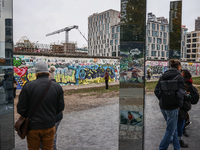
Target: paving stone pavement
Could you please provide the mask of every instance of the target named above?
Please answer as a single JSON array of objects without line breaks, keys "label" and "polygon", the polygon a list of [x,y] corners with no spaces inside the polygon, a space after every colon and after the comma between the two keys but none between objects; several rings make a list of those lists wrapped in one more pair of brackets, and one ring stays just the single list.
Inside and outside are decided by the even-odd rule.
[{"label": "paving stone pavement", "polygon": [[[112,104],[108,104],[105,106],[82,111],[72,112],[68,114],[64,114],[64,117],[59,127],[58,134],[58,146],[59,150],[116,150],[118,149],[119,119],[119,106],[118,102],[119,98],[115,96],[116,103]],[[144,146],[144,150],[158,150],[158,146],[164,134],[166,126],[166,123],[161,113],[159,108],[158,101],[154,95],[146,95],[145,100],[145,121]],[[200,150],[200,144],[199,146],[200,136],[200,132],[199,128],[200,126],[200,103],[196,104],[198,105],[193,105],[189,113],[192,123],[187,129],[188,134],[189,132],[190,137],[183,137],[185,141],[189,144],[189,148],[184,149],[191,150]],[[16,134],[15,139],[15,148],[12,150],[27,150],[26,140],[21,140]],[[171,144],[168,150],[173,150],[173,146]],[[132,148],[134,150],[138,149],[133,147],[137,145],[136,143]]]},{"label": "paving stone pavement", "polygon": [[[157,98],[153,95],[146,95],[145,100],[145,146],[144,144],[145,150],[158,150],[158,147],[161,141],[165,131],[166,127],[166,122],[161,114]],[[199,145],[200,139],[200,102],[196,105],[192,105],[192,109],[189,111],[190,119],[192,123],[186,130],[188,132],[189,136],[190,137],[184,137],[183,135],[183,140],[190,145],[189,146],[188,148],[183,148],[181,149],[190,150],[200,150],[200,143]],[[173,150],[173,147],[171,143],[168,149],[169,150]]]},{"label": "paving stone pavement", "polygon": [[[119,98],[115,96],[116,103],[114,104],[108,104],[105,106],[82,111],[72,112],[68,114],[64,114],[64,117],[59,127],[58,134],[58,149],[61,150],[117,150],[118,148],[118,130],[119,102]],[[26,140],[20,140],[18,136],[16,134],[15,143],[15,148],[12,150],[25,150],[27,149]]]}]

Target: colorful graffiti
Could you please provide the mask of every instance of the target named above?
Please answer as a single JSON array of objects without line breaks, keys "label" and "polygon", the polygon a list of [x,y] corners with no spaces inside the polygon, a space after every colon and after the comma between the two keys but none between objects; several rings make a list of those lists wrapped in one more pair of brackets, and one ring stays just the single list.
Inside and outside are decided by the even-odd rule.
[{"label": "colorful graffiti", "polygon": [[[145,73],[147,77],[147,71],[149,70],[151,73],[151,79],[156,79],[160,77],[168,68],[168,62],[166,61],[146,61]],[[183,69],[188,69],[192,75],[193,76],[200,76],[200,63],[185,62],[181,62],[182,68]]]},{"label": "colorful graffiti", "polygon": [[117,82],[119,79],[119,60],[117,59],[97,59],[75,58],[62,58],[56,57],[30,56],[16,55],[13,57],[14,71],[14,76],[18,83],[18,89],[21,89],[27,82],[32,81],[36,79],[35,68],[36,62],[40,60],[45,60],[48,64],[49,68],[50,66],[54,66],[56,67],[55,76],[55,80],[62,85],[76,85],[83,84],[100,83],[106,81],[104,80],[105,70],[107,69],[109,73],[109,82]]},{"label": "colorful graffiti", "polygon": [[146,75],[148,70],[149,70],[151,74],[151,79],[155,79],[160,77],[168,68],[168,62],[166,61],[146,61],[145,73]]}]

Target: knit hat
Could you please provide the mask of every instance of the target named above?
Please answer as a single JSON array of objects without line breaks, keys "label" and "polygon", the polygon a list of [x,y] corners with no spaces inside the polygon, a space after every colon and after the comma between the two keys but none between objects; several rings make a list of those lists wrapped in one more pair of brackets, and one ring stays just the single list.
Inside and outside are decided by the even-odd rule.
[{"label": "knit hat", "polygon": [[48,66],[46,62],[44,61],[38,61],[36,65],[35,72],[38,73],[49,73],[48,68]]}]

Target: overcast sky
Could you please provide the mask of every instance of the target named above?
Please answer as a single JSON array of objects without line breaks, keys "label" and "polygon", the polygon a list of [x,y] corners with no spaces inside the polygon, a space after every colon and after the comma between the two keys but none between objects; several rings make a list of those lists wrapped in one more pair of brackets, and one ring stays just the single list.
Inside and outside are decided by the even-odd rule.
[{"label": "overcast sky", "polygon": [[[78,25],[80,30],[87,38],[88,26],[88,17],[94,13],[99,13],[109,9],[120,10],[120,0],[14,0],[14,43],[18,42],[19,39],[23,36],[27,36],[31,42],[37,42],[41,43],[48,44],[55,42],[56,43],[60,42],[65,41],[65,34],[64,32],[46,37],[45,35],[54,31],[70,26],[74,25]],[[198,8],[200,5],[200,0],[183,0],[183,13],[182,24],[186,26],[190,31],[194,31],[194,25],[195,19],[199,16],[200,18],[200,9]],[[158,17],[165,16],[163,17],[169,18],[169,4],[170,0],[147,0],[147,12],[152,12]],[[78,43],[78,47],[87,46],[87,42],[85,40],[75,28],[69,32],[69,41],[76,42]]]}]

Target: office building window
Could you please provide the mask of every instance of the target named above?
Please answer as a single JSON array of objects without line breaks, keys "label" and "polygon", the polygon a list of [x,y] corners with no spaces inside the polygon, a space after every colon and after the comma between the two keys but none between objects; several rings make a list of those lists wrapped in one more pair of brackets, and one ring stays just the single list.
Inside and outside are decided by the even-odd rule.
[{"label": "office building window", "polygon": [[193,39],[193,42],[197,42],[197,39]]},{"label": "office building window", "polygon": [[157,50],[160,50],[160,45],[158,43],[157,47]]},{"label": "office building window", "polygon": [[147,29],[150,29],[150,23],[147,24]]},{"label": "office building window", "polygon": [[164,57],[164,52],[161,53],[162,57]]},{"label": "office building window", "polygon": [[196,54],[192,54],[192,58],[196,58]]},{"label": "office building window", "polygon": [[115,45],[118,45],[118,39],[115,40]]},{"label": "office building window", "polygon": [[151,49],[154,50],[155,48],[155,44],[151,44]]},{"label": "office building window", "polygon": [[195,53],[196,53],[196,49],[192,49],[192,52]]},{"label": "office building window", "polygon": [[152,29],[155,30],[155,25],[156,24],[152,23]]},{"label": "office building window", "polygon": [[163,38],[163,44],[166,44],[167,43],[165,38],[164,40]]},{"label": "office building window", "polygon": [[113,40],[110,40],[110,45],[113,45]]},{"label": "office building window", "polygon": [[167,38],[167,33],[164,33],[164,38]]},{"label": "office building window", "polygon": [[117,32],[120,32],[120,26],[117,27]]},{"label": "office building window", "polygon": [[192,47],[196,47],[196,44],[192,44]]},{"label": "office building window", "polygon": [[152,39],[151,37],[148,37],[148,42],[151,43]]},{"label": "office building window", "polygon": [[162,44],[162,39],[161,38],[157,38],[157,42],[158,44]]},{"label": "office building window", "polygon": [[190,38],[191,36],[191,34],[187,34],[187,38]]},{"label": "office building window", "polygon": [[114,33],[115,29],[116,28],[112,27],[112,33]]},{"label": "office building window", "polygon": [[193,33],[192,36],[195,37],[198,35],[195,33]]}]

